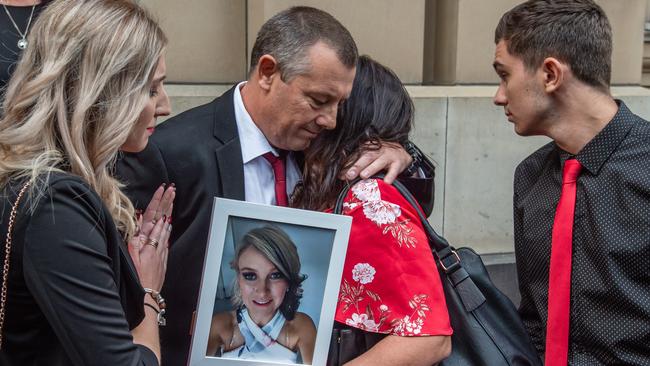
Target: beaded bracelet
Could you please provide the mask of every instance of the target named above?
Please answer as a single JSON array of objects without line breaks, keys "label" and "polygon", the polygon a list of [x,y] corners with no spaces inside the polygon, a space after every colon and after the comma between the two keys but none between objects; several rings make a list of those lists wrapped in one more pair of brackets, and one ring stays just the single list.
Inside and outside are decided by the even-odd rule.
[{"label": "beaded bracelet", "polygon": [[145,302],[145,305],[150,307],[154,309],[157,313],[157,320],[159,326],[166,326],[166,319],[163,317],[166,313],[166,305],[165,300],[159,292],[149,288],[144,288],[145,293],[149,294],[151,297],[157,304],[160,310],[158,310],[152,305]]},{"label": "beaded bracelet", "polygon": [[158,291],[148,288],[144,288],[145,293],[148,293],[151,297],[158,305],[160,309],[165,309],[166,307],[165,299],[162,296]]},{"label": "beaded bracelet", "polygon": [[164,317],[165,313],[165,309],[161,309],[159,310],[154,306],[153,305],[146,302],[145,301],[144,305],[152,309],[156,312],[157,316],[157,322],[159,326],[165,326],[166,324],[166,320]]}]

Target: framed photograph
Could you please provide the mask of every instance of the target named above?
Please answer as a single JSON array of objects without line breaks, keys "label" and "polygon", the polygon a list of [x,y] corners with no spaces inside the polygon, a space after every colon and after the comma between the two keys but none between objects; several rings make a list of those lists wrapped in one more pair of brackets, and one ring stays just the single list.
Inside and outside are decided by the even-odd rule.
[{"label": "framed photograph", "polygon": [[215,198],[192,341],[189,366],[262,365],[326,365],[327,358],[345,255],[350,232],[351,218],[347,216]]}]

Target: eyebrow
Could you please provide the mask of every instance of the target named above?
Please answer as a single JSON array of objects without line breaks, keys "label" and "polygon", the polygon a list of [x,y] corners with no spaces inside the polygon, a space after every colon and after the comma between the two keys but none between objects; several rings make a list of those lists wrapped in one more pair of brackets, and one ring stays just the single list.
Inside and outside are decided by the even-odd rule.
[{"label": "eyebrow", "polygon": [[335,96],[331,94],[324,92],[309,92],[310,96],[314,97],[318,99],[323,99],[328,100],[335,99]]},{"label": "eyebrow", "polygon": [[257,270],[247,267],[243,267],[245,268],[241,268],[240,271],[250,271],[257,272]]},{"label": "eyebrow", "polygon": [[163,76],[154,79],[153,82],[160,82],[164,81],[167,77],[167,75],[163,75]]},{"label": "eyebrow", "polygon": [[504,66],[504,65],[497,61],[494,61],[493,64],[493,68],[496,70],[500,68],[503,68]]}]

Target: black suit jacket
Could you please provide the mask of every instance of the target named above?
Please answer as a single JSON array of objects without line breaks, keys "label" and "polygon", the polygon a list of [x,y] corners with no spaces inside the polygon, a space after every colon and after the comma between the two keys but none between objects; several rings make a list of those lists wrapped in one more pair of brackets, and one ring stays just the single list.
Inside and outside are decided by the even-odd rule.
[{"label": "black suit jacket", "polygon": [[232,89],[208,104],[191,109],[162,123],[152,136],[145,150],[136,154],[125,154],[117,166],[117,175],[126,186],[126,191],[137,208],[144,209],[160,183],[176,183],[177,189],[173,212],[173,229],[170,240],[170,252],[166,277],[162,292],[166,299],[168,308],[167,326],[161,327],[162,359],[164,365],[185,365],[189,354],[192,314],[196,309],[214,196],[245,200],[243,162],[235,118]]},{"label": "black suit jacket", "polygon": [[[43,189],[45,194],[33,205],[28,205],[27,196],[21,202],[13,231],[3,342],[0,352],[0,366],[47,365],[157,365],[158,361],[152,351],[144,346],[134,344],[129,330],[141,322],[144,316],[144,293],[122,238],[101,198],[80,178],[66,173],[52,173]],[[14,184],[0,189],[0,234],[3,244],[8,228],[9,214],[22,184]],[[4,243],[0,253],[4,259]]]}]

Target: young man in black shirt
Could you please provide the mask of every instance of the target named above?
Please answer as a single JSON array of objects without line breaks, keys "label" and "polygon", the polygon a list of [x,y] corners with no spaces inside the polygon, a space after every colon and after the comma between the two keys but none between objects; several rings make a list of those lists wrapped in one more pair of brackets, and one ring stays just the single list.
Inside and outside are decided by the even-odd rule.
[{"label": "young man in black shirt", "polygon": [[547,365],[575,365],[650,364],[650,123],[631,113],[622,101],[613,99],[609,92],[612,46],[611,27],[602,9],[591,0],[531,0],[517,6],[503,15],[496,29],[494,68],[501,80],[493,102],[502,107],[519,136],[544,135],[554,140],[525,159],[516,169],[514,181],[514,222],[515,250],[521,296],[520,313],[535,345]]}]

